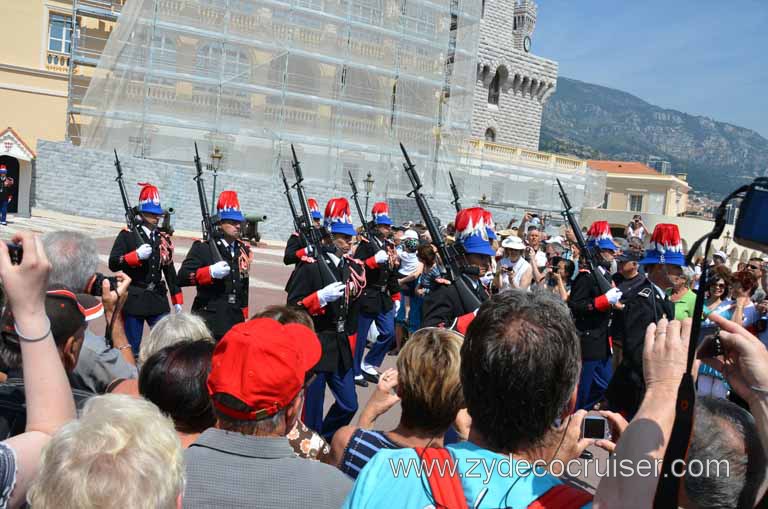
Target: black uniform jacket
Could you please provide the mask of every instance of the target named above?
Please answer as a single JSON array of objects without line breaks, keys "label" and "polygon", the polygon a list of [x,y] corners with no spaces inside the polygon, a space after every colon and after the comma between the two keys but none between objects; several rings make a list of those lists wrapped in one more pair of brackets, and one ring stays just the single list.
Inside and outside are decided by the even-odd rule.
[{"label": "black uniform jacket", "polygon": [[200,315],[205,321],[215,338],[219,339],[233,326],[247,319],[248,309],[249,269],[251,258],[250,247],[241,241],[235,241],[234,257],[223,240],[218,237],[216,245],[222,260],[230,264],[230,274],[224,279],[215,279],[211,277],[210,268],[215,263],[209,242],[198,240],[193,243],[179,271],[179,282],[181,286],[197,286],[197,293],[191,311]]},{"label": "black uniform jacket", "polygon": [[607,359],[611,354],[609,338],[609,326],[611,318],[611,307],[607,300],[602,294],[590,270],[582,269],[573,282],[568,304],[581,340],[582,360],[587,361]]},{"label": "black uniform jacket", "polygon": [[393,296],[398,295],[400,290],[397,281],[397,270],[390,270],[387,265],[380,265],[376,264],[374,257],[379,250],[386,249],[383,241],[375,237],[370,240],[363,237],[356,249],[355,258],[364,262],[367,285],[360,299],[360,311],[369,314],[386,313],[393,308]]},{"label": "black uniform jacket", "polygon": [[[140,244],[134,233],[126,228],[121,231],[115,240],[109,257],[108,266],[112,272],[123,271],[133,280],[128,290],[129,294],[124,309],[126,313],[137,316],[154,316],[168,313],[170,309],[168,302],[167,289],[171,294],[171,299],[174,304],[183,304],[183,296],[177,280],[177,275],[172,258],[173,250],[169,238],[164,234],[158,232],[154,237],[154,241],[146,236],[142,227],[142,240]],[[145,243],[152,245],[152,254],[148,260],[140,260],[136,251],[139,246]]]},{"label": "black uniform jacket", "polygon": [[634,415],[639,407],[645,390],[643,375],[642,359],[646,329],[650,323],[656,322],[665,316],[669,319],[674,318],[674,305],[666,296],[662,296],[651,282],[644,276],[640,276],[643,282],[630,286],[622,296],[623,310],[615,313],[615,319],[611,328],[613,336],[622,342],[623,348],[622,362],[616,370],[606,393],[612,408],[625,412],[630,416]]},{"label": "black uniform jacket", "polygon": [[[464,334],[469,323],[464,326],[464,320],[459,321],[459,319],[477,311],[476,309],[465,309],[455,286],[451,284],[441,284],[441,280],[436,279],[434,287],[424,299],[422,318],[422,327],[439,327],[452,328]],[[479,281],[475,281],[463,274],[468,287],[477,297],[481,303],[489,299],[489,294],[483,285]]]},{"label": "black uniform jacket", "polygon": [[[310,314],[322,346],[322,356],[314,371],[343,373],[352,367],[354,347],[356,341],[357,321],[361,296],[366,285],[366,273],[363,262],[351,257],[345,256],[338,267],[329,261],[328,266],[332,270],[337,281],[345,282],[347,287],[344,297],[321,308],[316,292],[332,282],[322,279],[319,263],[323,261],[316,260],[301,264],[296,270],[296,275],[288,291],[288,305],[302,308]],[[338,329],[338,325],[340,319],[344,320],[342,332]]]},{"label": "black uniform jacket", "polygon": [[297,232],[293,232],[287,241],[283,261],[285,265],[294,265],[300,262],[302,257],[306,255],[305,249],[306,245],[301,236]]}]

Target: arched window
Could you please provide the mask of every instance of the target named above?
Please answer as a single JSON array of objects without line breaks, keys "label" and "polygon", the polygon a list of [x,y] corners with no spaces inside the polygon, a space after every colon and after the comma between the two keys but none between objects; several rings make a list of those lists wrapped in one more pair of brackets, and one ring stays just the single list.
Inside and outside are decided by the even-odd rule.
[{"label": "arched window", "polygon": [[498,70],[490,84],[489,88],[488,99],[488,104],[498,105],[499,101],[500,89],[500,78]]},{"label": "arched window", "polygon": [[496,140],[496,133],[494,129],[492,128],[487,128],[485,132],[485,141],[487,142],[494,143]]}]

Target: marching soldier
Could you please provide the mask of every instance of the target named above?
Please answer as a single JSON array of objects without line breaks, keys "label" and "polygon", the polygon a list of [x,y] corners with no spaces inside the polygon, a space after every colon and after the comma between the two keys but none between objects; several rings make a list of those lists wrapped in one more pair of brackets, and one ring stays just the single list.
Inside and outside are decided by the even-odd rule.
[{"label": "marching soldier", "polygon": [[135,233],[126,228],[121,231],[116,238],[111,251],[108,264],[111,272],[123,271],[132,279],[128,291],[128,298],[124,306],[124,319],[126,335],[135,355],[138,354],[145,322],[151,327],[161,318],[170,312],[167,294],[169,289],[176,313],[182,311],[183,295],[177,281],[177,275],[173,262],[173,243],[169,234],[158,230],[158,223],[163,213],[158,190],[155,186],[147,183],[141,183],[142,188],[139,195],[138,218],[140,225],[141,243]]},{"label": "marching soldier", "polygon": [[[293,232],[287,241],[283,261],[285,265],[294,265],[300,262],[305,256],[313,256],[312,247],[306,245],[299,232]],[[307,201],[314,228],[321,228],[323,216],[319,209],[317,201],[312,198],[308,198]]]},{"label": "marching soldier", "polygon": [[219,340],[231,327],[246,320],[248,313],[249,270],[252,257],[249,245],[240,240],[241,227],[245,219],[240,209],[239,201],[235,191],[228,190],[221,193],[217,205],[218,213],[213,219],[216,224],[215,246],[218,252],[219,261],[215,260],[210,243],[197,240],[192,246],[179,271],[179,281],[182,286],[197,286],[197,293],[191,311],[198,314],[204,319],[215,339]]},{"label": "marching soldier", "polygon": [[[399,299],[399,286],[397,282],[397,268],[399,260],[393,245],[387,245],[392,231],[392,225],[387,204],[383,202],[378,202],[373,205],[372,212],[374,219],[373,239],[363,237],[355,252],[355,258],[364,261],[367,285],[360,299],[360,316],[358,321],[357,338],[354,363],[355,383],[361,386],[367,386],[369,381],[378,384],[378,373],[376,369],[380,366],[393,344],[395,335],[395,301]],[[363,355],[370,327],[374,320],[379,333],[376,343],[371,348],[364,361]]]},{"label": "marching soldier", "polygon": [[672,287],[674,280],[682,276],[682,267],[686,264],[677,224],[658,224],[655,228],[648,248],[643,259],[638,263],[646,269],[641,283],[634,285],[623,295],[612,330],[615,337],[622,342],[623,348],[622,362],[618,367],[608,388],[606,395],[611,409],[622,413],[629,419],[636,413],[644,395],[645,385],[643,376],[642,359],[646,329],[650,323],[657,322],[664,317],[670,320],[674,318],[674,305],[666,294],[666,290]]},{"label": "marching soldier", "polygon": [[[491,260],[495,253],[488,239],[488,228],[484,220],[486,213],[482,208],[475,207],[460,210],[455,217],[455,240],[454,245],[460,255],[461,273],[458,277],[463,278],[467,286],[481,304],[490,297],[485,278],[491,267]],[[474,317],[478,309],[466,309],[456,287],[443,279],[435,279],[436,286],[424,300],[422,327],[447,327],[465,333],[469,324]]]},{"label": "marching soldier", "polygon": [[14,184],[14,179],[7,176],[7,169],[5,165],[0,165],[0,225],[7,225],[6,219],[8,206],[11,200],[12,200],[11,189]]},{"label": "marching soldier", "polygon": [[[326,222],[329,227],[334,250],[321,253],[319,259],[309,259],[297,268],[296,275],[288,292],[288,304],[302,308],[310,314],[322,346],[322,356],[314,370],[317,376],[306,389],[304,415],[304,422],[329,440],[340,427],[350,423],[358,407],[352,364],[355,345],[358,315],[359,299],[366,285],[366,272],[363,262],[349,255],[356,232],[351,222],[349,202],[344,198],[332,198],[326,208]],[[323,404],[326,385],[330,388],[336,400],[323,419]],[[320,263],[326,264],[336,281],[330,283],[320,267]]]},{"label": "marching soldier", "polygon": [[[603,294],[587,264],[580,264],[579,273],[574,281],[568,302],[580,337],[582,360],[582,366],[577,395],[577,409],[591,409],[603,396],[612,376],[612,366],[611,361],[612,349],[609,334],[609,327],[612,314],[612,307],[618,303],[622,296],[621,291],[615,287]],[[587,248],[599,250],[599,264],[597,268],[608,282],[612,280],[609,272],[617,247],[612,238],[608,221],[595,221],[587,232]]]}]

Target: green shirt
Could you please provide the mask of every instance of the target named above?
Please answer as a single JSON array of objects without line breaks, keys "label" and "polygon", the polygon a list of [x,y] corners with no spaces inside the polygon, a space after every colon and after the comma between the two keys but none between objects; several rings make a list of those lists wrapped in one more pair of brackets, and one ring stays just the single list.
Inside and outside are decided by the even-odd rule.
[{"label": "green shirt", "polygon": [[[688,318],[692,318],[694,314],[694,309],[696,297],[696,293],[689,289],[682,297],[681,299],[674,303],[675,307],[675,319],[680,321]],[[671,296],[673,290],[667,290],[667,295]]]}]

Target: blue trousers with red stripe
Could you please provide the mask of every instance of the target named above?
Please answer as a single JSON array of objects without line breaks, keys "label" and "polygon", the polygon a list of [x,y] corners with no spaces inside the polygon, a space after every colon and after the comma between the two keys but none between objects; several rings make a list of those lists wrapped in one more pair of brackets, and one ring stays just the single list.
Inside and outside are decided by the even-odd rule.
[{"label": "blue trousers with red stripe", "polygon": [[[310,428],[317,432],[330,443],[334,433],[341,427],[350,423],[358,409],[358,403],[356,389],[354,382],[353,370],[349,369],[344,373],[319,372],[305,391],[304,417],[303,422]],[[336,400],[324,418],[324,400],[326,384]]]},{"label": "blue trousers with red stripe", "polygon": [[365,359],[366,363],[376,367],[381,365],[386,355],[391,348],[394,341],[395,312],[394,307],[387,312],[381,312],[375,315],[360,312],[358,319],[358,326],[353,368],[355,376],[360,376],[362,372],[361,365],[369,331],[371,324],[375,321],[379,334],[376,342],[371,348]]}]

